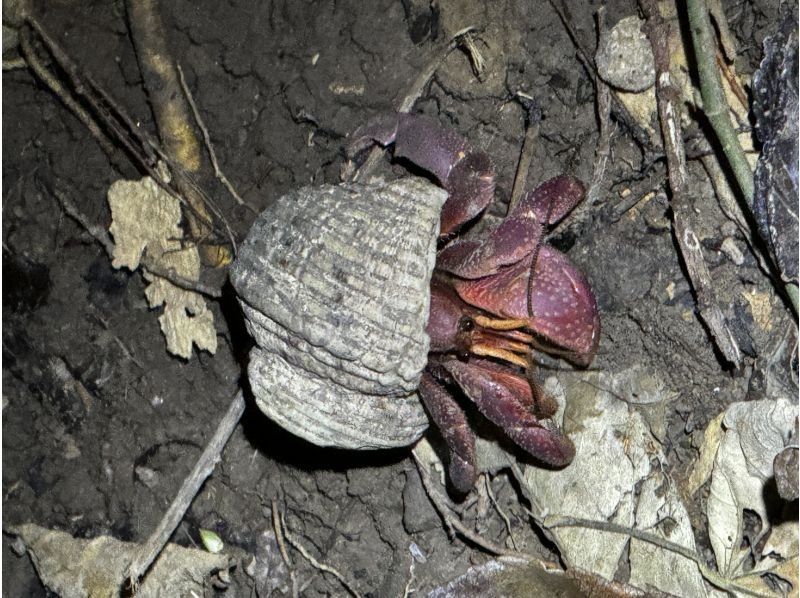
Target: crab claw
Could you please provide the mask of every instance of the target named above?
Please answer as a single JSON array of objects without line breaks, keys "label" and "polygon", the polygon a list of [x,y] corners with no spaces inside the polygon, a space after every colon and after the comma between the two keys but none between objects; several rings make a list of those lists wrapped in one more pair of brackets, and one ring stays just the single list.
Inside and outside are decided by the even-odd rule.
[{"label": "crab claw", "polygon": [[379,116],[356,130],[346,150],[348,157],[352,158],[375,142],[384,147],[394,143],[394,156],[406,159],[434,176],[448,193],[448,199],[442,208],[440,231],[441,235],[450,235],[459,227],[481,213],[493,198],[495,183],[493,169],[489,158],[485,153],[473,150],[463,136],[441,126],[437,121],[421,115],[402,113],[396,113]]},{"label": "crab claw", "polygon": [[515,208],[483,241],[471,240],[457,241],[442,249],[437,258],[437,267],[462,278],[476,279],[497,273],[501,267],[517,263],[526,256],[536,252],[541,243],[545,227],[557,223],[582,201],[585,195],[584,185],[577,179],[566,175],[560,175],[543,183],[524,197]]},{"label": "crab claw", "polygon": [[575,447],[571,440],[549,419],[541,420],[534,415],[535,406],[530,385],[526,379],[505,368],[487,360],[472,359],[468,362],[451,359],[442,364],[468,397],[488,419],[504,430],[511,440],[531,455],[548,464],[557,467],[568,465],[575,456]]},{"label": "crab claw", "polygon": [[520,201],[513,212],[508,216],[513,217],[520,217],[529,211],[533,211],[539,221],[548,226],[554,225],[561,220],[585,198],[585,187],[581,181],[569,175],[560,175],[546,181],[530,192]]},{"label": "crab claw", "polygon": [[568,358],[578,365],[588,365],[593,358],[598,346],[600,334],[600,321],[595,297],[587,280],[565,255],[544,243],[539,249],[536,264],[532,274],[531,263],[534,256],[530,256],[500,271],[495,275],[473,280],[460,280],[453,283],[458,294],[468,304],[505,319],[526,321],[525,328],[541,336],[549,342],[569,352]]}]

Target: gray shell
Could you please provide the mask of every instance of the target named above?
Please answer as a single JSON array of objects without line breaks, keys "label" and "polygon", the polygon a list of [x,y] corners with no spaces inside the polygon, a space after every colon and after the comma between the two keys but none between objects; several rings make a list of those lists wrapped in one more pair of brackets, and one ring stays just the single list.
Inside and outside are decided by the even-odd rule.
[{"label": "gray shell", "polygon": [[360,449],[405,446],[419,438],[429,423],[415,392],[427,360],[429,340],[425,332],[430,300],[429,284],[435,260],[440,208],[447,196],[443,190],[421,179],[403,179],[398,181],[301,188],[278,199],[258,217],[240,249],[230,275],[256,345],[251,352],[248,377],[259,408],[282,427],[318,445]]}]

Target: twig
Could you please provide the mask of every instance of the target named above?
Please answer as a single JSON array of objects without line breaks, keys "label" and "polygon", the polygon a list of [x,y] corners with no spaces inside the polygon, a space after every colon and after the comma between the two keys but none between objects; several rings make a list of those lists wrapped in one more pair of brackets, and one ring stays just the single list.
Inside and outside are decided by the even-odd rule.
[{"label": "twig", "polygon": [[[436,52],[437,56],[423,69],[412,83],[407,93],[397,108],[397,112],[406,113],[410,111],[415,103],[419,98],[439,67],[450,54],[454,50],[459,47],[462,37],[474,31],[475,27],[467,27],[454,35],[443,50]],[[380,147],[374,145],[369,152],[365,161],[356,169],[352,163],[345,164],[341,176],[342,180],[356,181],[367,178],[373,173],[383,153]]]},{"label": "twig", "polygon": [[83,227],[105,250],[109,257],[113,256],[115,246],[106,230],[99,225],[95,225],[89,222],[85,215],[83,215],[65,193],[57,189],[51,189],[51,191],[58,201],[65,213]]},{"label": "twig", "polygon": [[245,407],[243,393],[240,389],[235,395],[212,437],[190,473],[186,478],[160,523],[148,539],[140,548],[129,567],[126,576],[131,587],[135,588],[142,577],[159,554],[181,520],[205,480],[212,472],[224,448],[234,429],[240,420]]},{"label": "twig", "polygon": [[[578,53],[578,59],[591,79],[598,80],[598,75],[596,67],[592,58],[593,53],[584,48],[572,24],[569,12],[563,0],[549,0],[550,5],[554,9]],[[611,100],[613,112],[619,121],[623,123],[626,129],[641,147],[652,152],[652,144],[647,134],[638,124],[636,120],[616,95],[612,93]]]},{"label": "twig", "polygon": [[[207,239],[213,228],[213,220],[207,209],[211,203],[206,195],[199,192],[193,177],[202,176],[205,166],[200,148],[201,143],[191,123],[189,104],[181,93],[177,68],[170,52],[166,30],[161,15],[159,3],[155,0],[127,0],[125,4],[127,19],[139,67],[162,144],[165,150],[181,168],[172,172],[174,184],[192,208],[187,214],[188,233],[194,240]],[[221,245],[204,244],[199,246],[201,257],[205,264],[217,267],[231,257]],[[187,180],[186,173],[191,175],[191,180]]]},{"label": "twig", "polygon": [[443,521],[448,530],[453,530],[474,544],[493,554],[498,555],[512,556],[528,560],[533,559],[534,557],[521,552],[504,548],[484,538],[468,528],[457,518],[453,514],[447,505],[446,499],[433,487],[427,471],[415,448],[412,452],[424,489]]},{"label": "twig", "polygon": [[768,598],[769,595],[756,592],[750,589],[739,585],[723,577],[718,573],[710,569],[705,563],[703,558],[693,550],[644,530],[626,527],[612,522],[589,520],[556,515],[545,517],[544,524],[547,528],[568,527],[579,527],[624,535],[652,544],[668,551],[676,553],[694,562],[702,575],[708,582],[717,587],[726,591],[737,592],[761,598]]},{"label": "twig", "polygon": [[293,537],[286,525],[282,513],[281,516],[281,524],[285,538],[313,567],[321,571],[326,572],[334,576],[345,588],[350,594],[356,598],[360,598],[360,594],[351,586],[340,572],[334,568],[318,561],[314,558],[300,542]]},{"label": "twig", "polygon": [[[708,0],[708,8],[716,24],[716,29],[719,33],[721,45],[727,60],[733,62],[737,56],[737,51],[735,39],[731,33],[725,13],[720,0]],[[747,104],[745,99],[744,105]]]},{"label": "twig", "polygon": [[639,0],[647,19],[647,29],[655,60],[656,74],[656,96],[663,143],[667,160],[674,233],[692,286],[696,296],[698,314],[709,330],[712,339],[726,360],[738,369],[741,363],[741,352],[717,302],[712,281],[702,253],[702,248],[693,227],[691,218],[692,210],[684,149],[682,143],[680,118],[681,104],[679,91],[672,82],[670,71],[669,26],[660,15],[656,0]]},{"label": "twig", "polygon": [[[605,174],[606,167],[610,154],[611,138],[613,131],[610,121],[612,100],[612,94],[610,86],[605,83],[599,75],[595,74],[594,80],[596,93],[595,102],[595,107],[599,128],[599,135],[595,150],[592,179],[587,190],[585,205],[593,206],[599,198],[601,185]],[[595,18],[598,35],[598,41],[606,32],[605,7],[601,6],[596,12]]]},{"label": "twig", "polygon": [[28,67],[28,64],[25,59],[20,57],[21,58],[16,58],[2,61],[2,69],[4,72],[9,71],[23,69]]},{"label": "twig", "polygon": [[289,575],[292,583],[292,594],[293,598],[297,598],[299,594],[297,582],[297,576],[285,545],[283,529],[281,525],[281,516],[277,506],[277,502],[273,499],[271,502],[271,515],[274,532],[281,556],[289,571]]},{"label": "twig", "polygon": [[468,56],[473,73],[479,81],[483,81],[486,63],[484,57],[475,44],[475,40],[474,28],[456,34],[453,38],[458,40],[458,44]]},{"label": "twig", "polygon": [[527,179],[535,147],[535,143],[539,135],[541,116],[541,109],[533,97],[518,91],[516,95],[525,111],[525,122],[526,130],[513,183],[511,197],[509,201],[508,214],[512,213],[522,197]]},{"label": "twig", "polygon": [[[220,289],[185,277],[176,272],[173,267],[166,267],[161,265],[145,252],[140,259],[141,267],[150,273],[165,279],[180,288],[196,292],[212,298],[219,298],[223,295]],[[88,218],[78,210],[77,206],[69,199],[65,193],[57,189],[50,190],[59,202],[65,213],[83,227],[104,249],[110,258],[114,255],[115,246],[108,232],[103,228],[89,222]]]},{"label": "twig", "polygon": [[188,102],[194,117],[196,123],[202,134],[205,146],[209,155],[210,160],[216,176],[225,187],[236,202],[256,214],[256,210],[244,201],[224,174],[219,166],[216,154],[211,141],[209,132],[201,116],[197,106],[186,82],[183,71],[180,65],[177,65],[180,84]]},{"label": "twig", "polygon": [[407,582],[404,588],[403,598],[407,598],[415,591],[412,589],[412,585],[415,580],[415,570],[414,572],[415,561],[412,556],[409,568],[409,577]]},{"label": "twig", "polygon": [[[569,225],[573,227],[578,227],[592,214],[592,209],[600,200],[603,191],[602,187],[611,150],[611,138],[617,126],[611,122],[611,113],[612,93],[610,87],[603,82],[600,78],[596,77],[595,83],[596,87],[596,110],[599,127],[599,133],[595,149],[595,157],[593,163],[592,177],[587,188],[585,199],[573,212],[568,221]],[[557,230],[560,224],[567,221],[563,220],[551,230]]]},{"label": "twig", "polygon": [[33,41],[29,27],[23,26],[19,32],[20,48],[24,60],[39,80],[47,86],[81,122],[86,127],[105,153],[112,159],[116,157],[117,149],[110,143],[95,121],[89,114],[70,94],[44,65],[39,58],[32,46]]},{"label": "twig", "polygon": [[174,178],[180,178],[191,192],[201,197],[204,203],[224,226],[229,240],[235,252],[235,240],[228,224],[204,192],[194,181],[190,173],[162,149],[156,141],[136,124],[103,88],[84,72],[80,72],[78,66],[35,19],[27,18],[23,33],[30,35],[29,29],[34,30],[52,58],[69,78],[73,93],[84,100],[94,114],[94,117],[65,89],[52,73],[43,66],[28,40],[28,55],[26,59],[36,75],[79,119],[88,128],[110,160],[116,165],[118,148],[108,142],[108,138],[119,144],[138,167],[142,169],[168,193],[179,201],[185,209],[211,229],[217,230],[217,226],[208,216],[197,211],[159,167],[159,160],[167,165]]},{"label": "twig", "polygon": [[513,548],[517,550],[516,542],[514,536],[510,520],[508,516],[500,506],[494,494],[492,487],[490,476],[486,475],[484,477],[487,494],[492,504],[504,523],[508,534],[509,539]]},{"label": "twig", "polygon": [[[82,98],[101,120],[111,137],[124,148],[133,159],[154,178],[158,178],[155,171],[156,161],[156,153],[153,145],[133,122],[99,86],[84,72],[79,72],[78,66],[72,59],[47,32],[37,20],[28,17],[26,25],[36,32],[44,46],[60,69],[66,74],[72,85],[72,90],[77,96]],[[58,82],[54,88],[55,77],[51,73],[50,80],[44,81],[63,102],[65,97],[71,97]],[[110,151],[102,142],[108,143],[103,133],[98,141],[108,156],[113,160],[118,149],[112,145]],[[76,105],[73,99],[73,104],[67,104],[70,109],[74,111]],[[89,117],[94,126],[99,128],[94,117]],[[84,121],[86,126],[92,130],[92,125]]]},{"label": "twig", "polygon": [[687,0],[687,9],[696,62],[697,66],[704,113],[710,122],[742,193],[748,205],[753,201],[754,189],[753,174],[729,117],[729,109],[722,86],[716,61],[716,45],[712,34],[709,14],[704,0]]},{"label": "twig", "polygon": [[280,523],[280,516],[276,501],[273,499],[271,502],[271,512],[273,528],[276,536],[276,540],[282,557],[287,567],[292,567],[292,563],[285,546],[282,529]]},{"label": "twig", "polygon": [[659,185],[657,188],[651,189],[641,193],[636,190],[629,190],[631,194],[615,204],[609,216],[609,221],[615,223],[619,221],[626,213],[643,202],[648,202],[657,197],[659,193],[663,195],[666,203],[666,195],[663,189],[663,185]]},{"label": "twig", "polygon": [[599,136],[596,146],[592,177],[586,195],[585,205],[592,206],[596,204],[601,194],[601,187],[610,154],[611,138],[615,128],[610,121],[611,105],[611,88],[597,76],[596,81],[597,94],[596,99],[596,110],[599,123]]},{"label": "twig", "polygon": [[770,273],[770,269],[763,256],[756,246],[757,241],[753,237],[752,230],[730,184],[729,179],[723,171],[717,159],[712,155],[705,155],[700,158],[701,163],[706,171],[715,193],[721,210],[730,221],[734,222],[747,243],[751,254],[756,260],[763,273],[768,276]]}]

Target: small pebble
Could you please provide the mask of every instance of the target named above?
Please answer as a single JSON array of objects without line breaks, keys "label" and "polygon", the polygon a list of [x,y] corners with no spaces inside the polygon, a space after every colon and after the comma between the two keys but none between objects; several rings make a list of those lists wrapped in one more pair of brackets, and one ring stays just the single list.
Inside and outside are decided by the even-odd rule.
[{"label": "small pebble", "polygon": [[744,256],[735,241],[730,237],[726,237],[721,244],[721,250],[733,263],[740,266],[744,263]]},{"label": "small pebble", "polygon": [[412,542],[409,545],[409,550],[412,556],[416,562],[421,563],[426,563],[427,559],[424,553],[420,547],[416,543]]},{"label": "small pebble", "polygon": [[654,60],[650,43],[641,29],[644,22],[635,15],[621,20],[609,31],[605,32],[600,41],[599,47],[595,57],[599,75],[606,83],[624,91],[635,92],[643,92],[655,84],[655,71]]}]

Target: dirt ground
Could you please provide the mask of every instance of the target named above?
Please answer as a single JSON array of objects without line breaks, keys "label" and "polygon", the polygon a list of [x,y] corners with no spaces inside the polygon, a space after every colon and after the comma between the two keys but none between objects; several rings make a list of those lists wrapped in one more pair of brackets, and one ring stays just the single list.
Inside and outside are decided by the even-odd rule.
[{"label": "dirt ground", "polygon": [[[107,227],[111,219],[105,193],[113,180],[143,176],[129,161],[113,165],[85,127],[25,68],[3,72],[3,526],[32,522],[86,539],[104,534],[139,542],[152,531],[242,382],[250,343],[230,287],[211,306],[218,332],[217,354],[198,352],[188,361],[168,355],[155,311],[147,307],[141,273],[113,269],[105,250],[63,211],[50,190],[56,181],[91,222]],[[161,4],[169,42],[200,108],[223,171],[256,212],[293,187],[338,181],[347,134],[369,117],[395,107],[419,72],[435,57],[447,35],[468,24],[481,30],[477,44],[487,57],[487,72],[478,80],[464,51],[450,53],[415,108],[458,130],[491,155],[499,178],[493,214],[504,213],[525,132],[523,109],[513,96],[521,91],[537,99],[543,114],[527,186],[563,172],[591,181],[598,135],[594,80],[581,63],[570,37],[550,4],[508,0],[496,3],[374,1],[312,2],[235,0],[227,3],[180,0]],[[724,312],[745,358],[739,370],[726,367],[701,320],[672,235],[666,194],[658,192],[625,210],[626,199],[662,190],[667,168],[659,151],[644,151],[623,126],[613,132],[610,159],[596,199],[558,228],[551,242],[567,253],[592,282],[602,317],[602,339],[591,370],[617,372],[638,364],[658,373],[672,392],[662,443],[677,476],[695,459],[707,423],[731,402],[766,397],[766,362],[794,325],[740,234],[722,214],[700,162],[689,161],[689,170],[705,201],[694,206],[700,239]],[[362,453],[316,448],[278,428],[250,402],[241,423],[172,539],[181,545],[197,545],[199,528],[213,529],[229,545],[253,553],[262,530],[272,530],[272,502],[285,513],[286,525],[316,559],[338,569],[362,596],[403,596],[413,563],[413,587],[421,596],[490,557],[475,545],[450,538],[425,493],[408,450]],[[48,31],[147,131],[156,132],[121,3],[60,1],[33,9]],[[759,67],[763,37],[774,32],[785,7],[777,0],[723,3],[740,51],[735,68],[746,75]],[[516,484],[502,472],[490,479],[493,492],[521,546],[544,559],[559,559],[522,510]],[[17,556],[3,535],[3,594],[10,596],[47,596],[27,556]],[[473,497],[462,503],[463,522],[498,544],[506,543],[504,520]],[[314,569],[294,553],[303,596],[341,595],[345,591],[335,578]],[[576,33],[586,48],[595,48],[597,2],[567,2]],[[240,240],[255,216],[221,193],[214,200]],[[638,12],[635,1],[613,0],[605,4],[608,23]],[[238,568],[226,595],[253,596],[253,581]],[[738,265],[721,248],[727,238],[743,253]],[[767,314],[754,313],[752,297],[769,297]],[[702,526],[695,538],[708,551]]]}]

